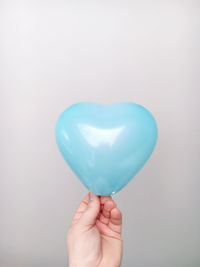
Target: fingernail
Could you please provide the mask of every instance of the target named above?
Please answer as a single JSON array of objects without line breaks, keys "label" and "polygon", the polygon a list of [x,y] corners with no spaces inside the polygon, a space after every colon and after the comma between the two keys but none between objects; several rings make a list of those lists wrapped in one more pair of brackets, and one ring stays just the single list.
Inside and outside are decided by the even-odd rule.
[{"label": "fingernail", "polygon": [[90,195],[89,193],[89,195],[89,202],[91,198]]}]

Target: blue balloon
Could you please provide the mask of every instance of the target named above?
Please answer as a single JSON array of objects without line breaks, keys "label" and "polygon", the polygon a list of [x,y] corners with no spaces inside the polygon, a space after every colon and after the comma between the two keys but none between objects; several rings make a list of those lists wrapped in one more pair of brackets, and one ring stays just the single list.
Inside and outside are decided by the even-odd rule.
[{"label": "blue balloon", "polygon": [[157,127],[155,119],[147,109],[140,105],[130,102],[118,103],[107,105],[88,102],[81,102],[72,105],[63,112],[57,120],[55,133],[56,137],[56,142],[61,153],[65,160],[86,188],[95,194],[104,196],[114,194],[122,189],[138,172],[149,158],[156,144],[157,138]]}]

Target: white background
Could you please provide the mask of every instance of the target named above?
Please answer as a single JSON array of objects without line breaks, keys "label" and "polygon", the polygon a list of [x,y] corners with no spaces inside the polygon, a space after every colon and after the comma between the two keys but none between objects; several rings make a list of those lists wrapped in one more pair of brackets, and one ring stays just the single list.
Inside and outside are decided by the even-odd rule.
[{"label": "white background", "polygon": [[119,193],[114,197],[123,214],[123,230],[124,246],[123,267],[200,267],[200,222],[199,201],[200,147],[199,92],[200,42],[199,29],[200,1],[187,0],[143,1],[113,1],[23,0],[0,0],[0,199],[0,267],[67,267],[67,252],[65,246],[65,236],[74,210],[87,191],[71,171],[61,156],[56,146],[54,133],[56,121],[61,112],[73,103],[81,101],[92,101],[106,104],[125,101],[131,101],[145,106],[154,114],[158,125],[158,143],[149,161],[131,182]]}]

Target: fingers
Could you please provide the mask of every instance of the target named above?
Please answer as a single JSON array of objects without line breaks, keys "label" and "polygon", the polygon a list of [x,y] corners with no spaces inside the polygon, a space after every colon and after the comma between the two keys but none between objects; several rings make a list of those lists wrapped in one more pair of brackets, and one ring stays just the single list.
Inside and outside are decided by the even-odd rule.
[{"label": "fingers", "polygon": [[102,223],[107,224],[109,223],[110,217],[110,212],[112,209],[113,208],[116,206],[112,199],[111,198],[106,200],[104,205],[103,205],[102,209],[98,218]]},{"label": "fingers", "polygon": [[[112,231],[116,233],[121,234],[122,226],[122,215],[119,209],[117,208],[116,203],[112,200],[111,196],[104,196],[98,197],[98,196],[91,193],[88,193],[83,199],[76,210],[72,220],[72,224],[79,222],[81,226],[92,226],[98,221],[107,227],[108,227],[110,232],[112,232]],[[90,202],[89,200],[89,195],[91,198]]]},{"label": "fingers", "polygon": [[108,200],[111,200],[112,199],[111,196],[101,196],[100,199],[100,203],[103,204]]},{"label": "fingers", "polygon": [[111,230],[120,234],[121,234],[122,226],[122,215],[120,211],[117,207],[114,201],[110,198],[108,199],[106,199],[105,203],[104,201],[104,206],[99,217],[99,221],[104,224],[108,226]]},{"label": "fingers", "polygon": [[111,200],[107,200],[104,205],[102,212],[103,216],[107,218],[110,218],[110,213],[112,209],[116,207],[116,205],[114,201],[110,199]]},{"label": "fingers", "polygon": [[82,214],[78,222],[84,226],[91,226],[95,224],[96,222],[96,220],[100,210],[100,200],[98,196],[92,193],[90,193],[90,198],[91,198],[88,204],[86,208]]},{"label": "fingers", "polygon": [[121,211],[117,208],[115,208],[111,210],[111,215],[110,220],[108,225],[112,230],[121,234],[122,228],[122,216]]}]

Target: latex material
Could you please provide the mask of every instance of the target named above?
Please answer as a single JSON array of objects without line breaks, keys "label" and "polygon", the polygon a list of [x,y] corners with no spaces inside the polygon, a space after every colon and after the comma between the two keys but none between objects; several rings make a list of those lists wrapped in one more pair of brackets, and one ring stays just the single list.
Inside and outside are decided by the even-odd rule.
[{"label": "latex material", "polygon": [[111,195],[121,190],[136,174],[142,167],[150,156],[155,146],[157,138],[157,127],[156,122],[151,113],[146,109],[140,105],[128,102],[105,105],[87,102],[81,102],[71,106],[64,111],[57,120],[55,133],[56,137],[56,142],[62,155],[71,168],[88,190],[98,195]]}]

